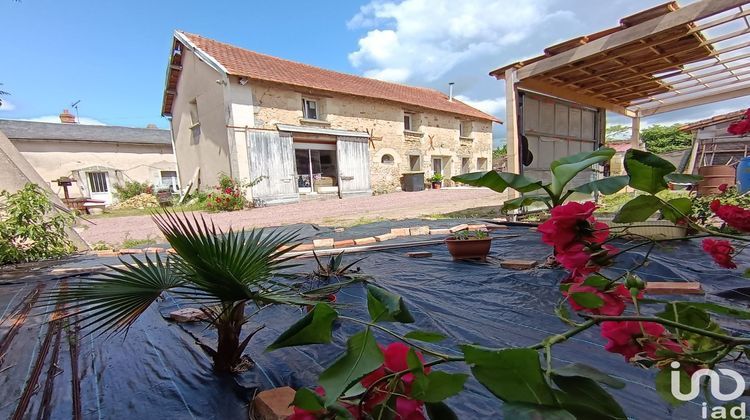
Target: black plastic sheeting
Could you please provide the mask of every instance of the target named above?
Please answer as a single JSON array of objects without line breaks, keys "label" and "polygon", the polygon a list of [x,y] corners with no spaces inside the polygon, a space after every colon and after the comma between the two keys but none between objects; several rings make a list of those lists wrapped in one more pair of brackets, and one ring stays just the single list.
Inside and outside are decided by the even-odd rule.
[{"label": "black plastic sheeting", "polygon": [[[341,354],[346,338],[363,327],[337,320],[333,344],[298,347],[265,352],[265,347],[305,312],[300,308],[276,306],[262,311],[247,324],[246,331],[266,325],[251,341],[246,352],[256,363],[250,371],[233,376],[218,376],[212,372],[210,358],[195,341],[213,345],[216,333],[200,324],[175,324],[164,319],[170,311],[187,305],[170,294],[147,311],[124,336],[85,336],[67,325],[49,324],[44,308],[26,309],[35,289],[51,289],[70,279],[54,278],[46,268],[21,278],[0,280],[0,418],[97,419],[134,418],[143,419],[247,419],[249,402],[256,391],[286,385],[296,388],[315,385],[317,375]],[[566,272],[541,268],[525,271],[505,270],[498,265],[501,258],[543,259],[551,250],[540,242],[540,235],[523,226],[497,232],[488,263],[452,262],[443,244],[418,248],[433,253],[432,258],[412,259],[405,255],[409,248],[354,254],[345,258],[368,257],[357,265],[379,285],[403,296],[417,322],[407,325],[391,324],[393,330],[404,333],[413,329],[440,331],[450,338],[431,347],[444,353],[457,354],[458,343],[475,343],[492,347],[532,345],[567,328],[552,312],[560,296],[557,286]],[[700,418],[700,401],[694,401],[672,410],[654,391],[654,373],[624,363],[622,356],[606,352],[597,329],[591,329],[554,348],[553,355],[556,366],[581,361],[622,379],[628,385],[622,390],[610,390],[632,419]],[[741,278],[741,271],[717,268],[696,242],[685,242],[666,246],[651,255],[651,263],[639,271],[644,278],[653,281],[700,280],[707,295],[687,298],[748,307],[750,280]],[[464,392],[446,401],[461,418],[501,418],[501,403],[472,378],[468,381]],[[386,233],[395,222],[384,222],[357,227],[336,233],[327,228],[297,227],[304,236],[350,238]],[[358,283],[338,292],[341,313],[368,320],[364,287]],[[83,256],[64,261],[59,267],[92,267],[118,260]],[[397,226],[447,227],[462,221],[414,221],[399,222]],[[748,324],[725,318],[721,323],[737,334],[748,335]],[[621,258],[619,267],[627,267],[640,258],[644,252],[630,252]],[[750,379],[750,366],[741,362],[727,365]],[[315,262],[307,258],[296,271],[309,272]],[[467,371],[462,365],[442,365],[440,370]],[[376,332],[379,342],[388,343],[393,338]],[[737,264],[748,267],[750,259],[741,256]],[[414,240],[399,238],[386,244]]]}]

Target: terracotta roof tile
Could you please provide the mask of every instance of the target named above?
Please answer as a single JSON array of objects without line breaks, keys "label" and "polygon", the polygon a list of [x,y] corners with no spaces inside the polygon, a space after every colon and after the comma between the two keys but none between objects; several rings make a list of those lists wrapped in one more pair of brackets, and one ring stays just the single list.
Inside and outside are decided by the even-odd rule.
[{"label": "terracotta roof tile", "polygon": [[458,100],[449,101],[447,95],[436,90],[393,83],[332,71],[251,51],[193,34],[180,32],[198,48],[212,57],[231,74],[252,79],[309,88],[322,91],[360,96],[391,101],[413,106],[446,112],[479,119],[501,122],[498,118],[478,110]]}]

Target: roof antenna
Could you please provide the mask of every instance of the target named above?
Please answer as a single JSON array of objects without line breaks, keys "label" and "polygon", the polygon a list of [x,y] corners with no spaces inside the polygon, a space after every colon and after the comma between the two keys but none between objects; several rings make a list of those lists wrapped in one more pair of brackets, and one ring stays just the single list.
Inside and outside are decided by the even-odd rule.
[{"label": "roof antenna", "polygon": [[75,109],[76,113],[76,123],[80,124],[79,112],[79,108],[78,105],[81,101],[82,100],[78,100],[71,104],[71,107]]},{"label": "roof antenna", "polygon": [[449,98],[448,100],[452,102],[453,100],[453,94],[454,82],[449,82]]}]

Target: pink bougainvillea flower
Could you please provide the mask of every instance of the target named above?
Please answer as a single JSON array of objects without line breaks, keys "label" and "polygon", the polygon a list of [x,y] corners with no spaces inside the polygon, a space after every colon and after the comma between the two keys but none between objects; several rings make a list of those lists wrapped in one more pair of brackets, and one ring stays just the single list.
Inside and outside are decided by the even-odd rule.
[{"label": "pink bougainvillea flower", "polygon": [[720,184],[717,188],[719,191],[723,193],[727,191],[728,187],[728,184],[724,183],[722,184]]},{"label": "pink bougainvillea flower", "polygon": [[737,268],[736,264],[732,260],[732,256],[734,252],[734,248],[730,242],[726,240],[719,240],[707,238],[702,241],[702,246],[703,250],[710,254],[714,260],[719,266],[730,269]]},{"label": "pink bougainvillea flower", "polygon": [[750,210],[745,209],[734,205],[724,205],[718,200],[713,200],[710,205],[711,210],[728,225],[742,232],[750,232]]},{"label": "pink bougainvillea flower", "polygon": [[745,118],[739,121],[733,123],[728,126],[727,132],[731,134],[740,136],[750,132],[750,120]]},{"label": "pink bougainvillea flower", "polygon": [[[592,313],[597,315],[618,316],[622,314],[626,307],[626,303],[630,302],[632,298],[628,290],[621,284],[607,291],[603,291],[591,286],[576,283],[571,285],[568,290],[564,295],[569,296],[568,300],[572,308],[576,311],[580,311]],[[591,293],[597,296],[603,300],[603,305],[598,308],[587,308],[578,304],[571,295],[575,293]]]},{"label": "pink bougainvillea flower", "polygon": [[[286,419],[291,420],[316,420],[320,415],[324,414],[324,410],[312,411],[305,410],[301,408],[297,407],[293,407],[293,414]],[[325,395],[325,391],[322,387],[318,386],[314,391],[323,398]]]},{"label": "pink bougainvillea flower", "polygon": [[677,353],[682,353],[682,347],[676,342],[666,336],[666,330],[662,325],[652,322],[626,321],[606,321],[601,324],[601,335],[609,341],[605,345],[605,349],[610,352],[622,354],[625,357],[626,361],[630,361],[638,355],[646,356],[652,359],[658,359],[656,352],[659,350],[667,350]]}]

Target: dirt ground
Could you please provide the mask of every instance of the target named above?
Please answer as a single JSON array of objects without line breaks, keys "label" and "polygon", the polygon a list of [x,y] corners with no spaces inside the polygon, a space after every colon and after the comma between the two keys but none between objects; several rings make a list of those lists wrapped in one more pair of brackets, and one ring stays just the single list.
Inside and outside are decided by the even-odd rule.
[{"label": "dirt ground", "polygon": [[[387,219],[392,220],[444,214],[477,207],[498,206],[506,196],[487,189],[456,189],[427,190],[419,192],[398,192],[384,195],[338,199],[316,200],[233,212],[208,214],[211,220],[223,229],[233,228],[278,226],[299,223],[312,223],[329,226],[347,226]],[[152,238],[158,240],[161,236],[156,226],[149,216],[125,216],[123,217],[100,218],[92,220],[94,224],[82,222],[81,236],[89,243],[103,242],[113,245],[121,244],[125,239],[141,239]]]}]

